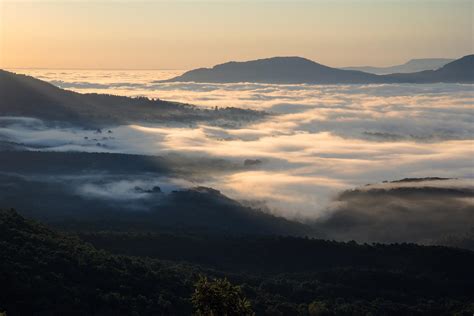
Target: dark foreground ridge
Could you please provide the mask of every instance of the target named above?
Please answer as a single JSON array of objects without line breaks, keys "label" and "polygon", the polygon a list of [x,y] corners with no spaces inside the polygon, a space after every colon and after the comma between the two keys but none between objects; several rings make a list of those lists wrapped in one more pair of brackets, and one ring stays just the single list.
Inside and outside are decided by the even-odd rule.
[{"label": "dark foreground ridge", "polygon": [[202,68],[189,71],[180,76],[165,81],[168,82],[198,82],[221,83],[249,82],[283,84],[359,84],[382,83],[436,83],[440,82],[453,83],[474,83],[474,55],[468,55],[451,62],[438,69],[411,73],[382,75],[378,75],[355,70],[346,70],[329,67],[301,57],[276,57],[243,62],[230,62],[214,66],[213,68]]},{"label": "dark foreground ridge", "polygon": [[[313,231],[309,226],[269,214],[255,208],[249,207],[227,197],[215,189],[200,187],[187,189],[178,187],[171,191],[163,192],[154,180],[167,176],[190,177],[211,172],[217,174],[225,172],[230,168],[246,168],[243,164],[239,166],[219,159],[188,159],[177,156],[160,157],[122,154],[57,152],[4,151],[0,153],[0,204],[18,209],[25,215],[58,227],[81,230],[155,231],[159,230],[212,231],[230,234],[275,234],[301,236],[313,235]],[[121,192],[112,191],[107,194],[107,187],[130,182],[135,184],[131,185],[127,198],[121,198]],[[95,188],[92,193],[87,187]]]},{"label": "dark foreground ridge", "polygon": [[[10,315],[187,315],[192,313],[190,297],[199,274],[228,278],[235,284],[241,285],[244,294],[250,301],[257,315],[319,315],[317,311],[325,311],[325,315],[471,315],[474,290],[474,252],[438,247],[426,247],[409,244],[379,245],[359,245],[353,242],[341,243],[301,238],[273,237],[209,237],[174,235],[106,233],[81,236],[98,247],[121,253],[131,253],[140,257],[117,255],[94,247],[71,235],[56,232],[35,221],[27,220],[14,211],[0,211],[0,309]],[[195,258],[184,250],[194,248]]]}]

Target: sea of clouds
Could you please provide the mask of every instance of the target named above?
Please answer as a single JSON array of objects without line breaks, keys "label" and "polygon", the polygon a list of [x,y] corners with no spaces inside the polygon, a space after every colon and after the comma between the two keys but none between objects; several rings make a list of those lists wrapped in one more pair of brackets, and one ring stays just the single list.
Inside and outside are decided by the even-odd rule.
[{"label": "sea of clouds", "polygon": [[[180,74],[180,71],[107,71],[29,70],[24,72],[64,88],[84,93],[91,92],[150,97],[195,104],[202,107],[229,106],[262,110],[276,114],[262,121],[241,127],[226,128],[205,124],[193,126],[176,125],[171,122],[165,125],[135,125],[114,127],[100,133],[90,130],[65,129],[51,128],[39,121],[9,118],[0,119],[0,138],[20,143],[27,148],[34,150],[108,152],[159,155],[177,154],[188,157],[205,157],[220,158],[242,165],[246,159],[257,159],[261,162],[247,168],[216,174],[210,173],[192,184],[211,186],[236,199],[262,201],[270,211],[292,218],[302,219],[323,217],[334,210],[334,201],[341,191],[366,184],[411,177],[428,177],[432,176],[458,178],[471,181],[474,176],[474,115],[473,110],[474,90],[472,85],[454,84],[398,85],[280,85],[245,83],[231,84],[163,83],[158,81]],[[89,185],[84,191],[98,189]]]}]

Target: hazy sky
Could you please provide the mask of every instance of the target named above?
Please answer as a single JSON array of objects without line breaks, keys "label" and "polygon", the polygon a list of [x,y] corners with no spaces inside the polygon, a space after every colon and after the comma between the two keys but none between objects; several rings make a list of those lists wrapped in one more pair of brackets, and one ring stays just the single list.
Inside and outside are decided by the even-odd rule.
[{"label": "hazy sky", "polygon": [[128,1],[95,0],[19,1],[0,0],[0,68],[29,67],[60,68],[173,69],[186,69],[212,65],[231,60],[242,60],[285,55],[298,55],[332,66],[367,65],[388,65],[400,63],[412,58],[433,57],[458,57],[474,52],[473,36],[474,0],[401,0],[397,1],[369,0],[340,1],[336,0],[297,1],[293,0],[279,1],[196,0]]}]

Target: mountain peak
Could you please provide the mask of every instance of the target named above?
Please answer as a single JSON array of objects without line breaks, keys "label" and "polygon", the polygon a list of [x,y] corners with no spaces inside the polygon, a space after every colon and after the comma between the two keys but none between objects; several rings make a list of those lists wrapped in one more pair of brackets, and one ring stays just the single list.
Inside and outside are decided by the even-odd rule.
[{"label": "mountain peak", "polygon": [[326,66],[318,63],[306,58],[295,56],[278,56],[269,58],[246,61],[233,61],[217,65],[211,68],[202,68],[189,71],[180,76],[171,79],[166,81],[197,82],[212,82],[217,83],[246,82],[287,84],[310,83],[330,84],[333,83],[348,83],[359,82],[370,83],[375,82],[376,76],[356,71],[346,71]]},{"label": "mountain peak", "polygon": [[433,70],[438,69],[448,63],[453,61],[453,59],[443,58],[418,58],[414,59],[411,59],[404,63],[403,64],[385,67],[364,66],[356,67],[346,67],[341,69],[350,70],[357,70],[379,75],[384,75],[398,73],[411,73],[428,70]]},{"label": "mountain peak", "polygon": [[407,61],[404,65],[415,64],[423,63],[427,63],[431,64],[432,63],[436,64],[445,62],[446,63],[453,61],[453,59],[445,58],[415,58]]},{"label": "mountain peak", "polygon": [[450,67],[473,67],[474,65],[474,54],[470,54],[462,57],[449,63],[444,66],[443,67],[443,68]]},{"label": "mountain peak", "polygon": [[[305,58],[296,56],[282,56],[246,61],[233,61],[217,65],[211,68],[202,68],[189,71],[180,76],[165,81],[168,82],[190,82],[213,83],[230,83],[245,82],[279,84],[360,84],[385,83],[409,83],[456,82],[473,82],[474,55],[469,55],[448,64],[449,59],[414,59],[403,65],[395,66],[377,70],[377,68],[371,67],[373,73],[364,72],[356,69],[339,69],[326,66]],[[375,74],[377,71],[380,75]]]},{"label": "mountain peak", "polygon": [[247,61],[232,61],[216,65],[210,69],[217,70],[230,67],[243,67],[247,66],[251,67],[268,66],[284,66],[299,67],[305,65],[310,65],[312,66],[317,65],[321,65],[309,59],[301,57],[295,56],[277,56],[275,57],[265,58]]}]

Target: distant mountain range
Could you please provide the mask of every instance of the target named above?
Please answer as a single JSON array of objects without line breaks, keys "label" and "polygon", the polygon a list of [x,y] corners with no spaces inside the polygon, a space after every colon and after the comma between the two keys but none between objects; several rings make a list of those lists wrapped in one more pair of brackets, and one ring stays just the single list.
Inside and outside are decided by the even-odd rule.
[{"label": "distant mountain range", "polygon": [[346,67],[340,68],[346,70],[352,70],[361,71],[365,72],[379,75],[383,75],[397,73],[409,73],[422,71],[429,70],[435,70],[455,60],[454,59],[440,58],[425,58],[423,59],[414,59],[410,60],[404,64],[386,67],[361,66],[357,67]]},{"label": "distant mountain range", "polygon": [[456,60],[455,60],[436,70],[428,70],[419,72],[403,74],[395,74],[379,76],[387,80],[387,83],[391,82],[410,83],[442,83],[440,82],[449,83],[474,83],[474,55],[468,55]]},{"label": "distant mountain range", "polygon": [[468,55],[451,62],[436,70],[428,70],[417,72],[401,74],[378,75],[356,70],[346,70],[329,67],[301,57],[278,57],[242,62],[230,62],[214,66],[213,68],[202,68],[189,71],[180,76],[164,81],[168,82],[198,82],[221,83],[249,82],[283,84],[299,84],[303,83],[314,84],[357,84],[380,83],[435,83],[439,82],[458,83],[474,83],[474,55]]},{"label": "distant mountain range", "polygon": [[83,94],[62,89],[48,83],[29,76],[17,74],[11,72],[0,70],[0,116],[16,116],[31,117],[49,121],[85,126],[95,127],[146,122],[191,122],[225,120],[240,121],[246,121],[258,119],[265,115],[263,112],[233,108],[224,108],[208,110],[185,104],[141,97],[132,98],[128,97],[93,93]]},{"label": "distant mountain range", "polygon": [[221,83],[244,82],[279,83],[342,83],[365,82],[373,82],[376,78],[374,75],[358,71],[352,71],[333,68],[319,64],[308,59],[297,57],[273,57],[275,58],[262,59],[243,62],[230,62],[214,66],[213,68],[202,68],[186,72],[182,75],[169,80],[185,82],[189,81],[200,82],[214,82]]}]

